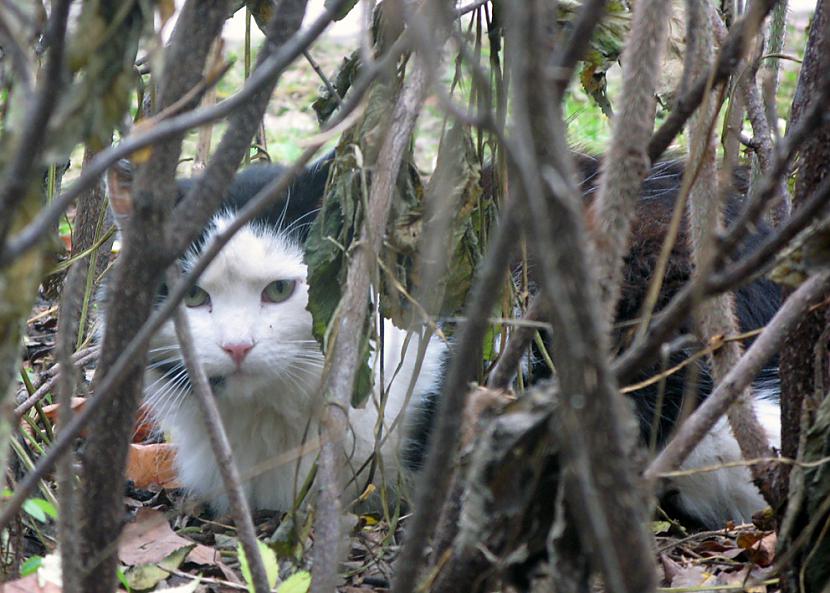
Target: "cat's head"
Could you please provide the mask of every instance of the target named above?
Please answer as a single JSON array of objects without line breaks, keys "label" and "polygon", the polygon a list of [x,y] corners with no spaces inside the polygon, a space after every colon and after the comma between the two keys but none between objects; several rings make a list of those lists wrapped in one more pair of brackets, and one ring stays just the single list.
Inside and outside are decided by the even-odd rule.
[{"label": "cat's head", "polygon": [[[184,301],[198,357],[210,380],[217,397],[265,398],[278,405],[283,397],[311,397],[318,384],[322,359],[318,346],[311,333],[311,317],[306,308],[308,296],[301,241],[320,204],[330,161],[330,156],[308,168],[294,183],[287,195],[259,218],[241,228],[203,273]],[[152,408],[166,412],[190,394],[190,383],[183,365],[173,323],[169,320],[151,340],[146,392]],[[236,209],[242,207],[284,170],[276,165],[251,167],[236,176],[223,202],[224,210],[216,216],[181,260],[182,268],[187,271],[234,217]],[[128,223],[132,208],[132,177],[130,168],[123,165],[110,171],[108,186],[111,205],[120,226]],[[180,180],[179,191],[181,196],[192,187],[192,180]],[[166,298],[166,287],[161,286],[158,293],[159,304]]]},{"label": "cat's head", "polygon": [[[301,246],[287,234],[257,222],[242,227],[207,268],[185,298],[184,303],[199,360],[205,370],[218,397],[252,398],[273,398],[276,405],[282,397],[310,397],[317,386],[322,360],[318,345],[311,333],[311,314],[306,310],[308,290]],[[171,384],[181,371],[178,343],[172,322],[167,322],[151,342],[151,378],[155,376],[172,391],[177,391]],[[190,250],[183,261],[184,270],[190,269],[202,250],[232,221],[233,213],[225,213],[215,217],[202,242]],[[150,384],[147,395],[153,398],[157,390]]]}]

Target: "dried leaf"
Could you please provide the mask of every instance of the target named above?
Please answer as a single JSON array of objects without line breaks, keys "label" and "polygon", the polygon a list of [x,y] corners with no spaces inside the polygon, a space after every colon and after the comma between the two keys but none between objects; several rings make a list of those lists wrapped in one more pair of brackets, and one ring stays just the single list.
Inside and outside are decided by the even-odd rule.
[{"label": "dried leaf", "polygon": [[178,569],[192,549],[196,547],[196,543],[191,543],[173,551],[157,563],[142,564],[130,567],[125,573],[125,577],[131,589],[140,591],[150,589],[154,587],[163,580],[169,577],[172,570]]},{"label": "dried leaf", "polygon": [[777,542],[777,537],[774,532],[765,534],[761,532],[756,532],[752,533],[741,533],[736,540],[737,545],[743,548],[750,560],[755,564],[762,567],[770,566],[775,561],[775,553]]},{"label": "dried leaf", "polygon": [[[163,513],[155,510],[145,508],[138,512],[135,520],[124,528],[119,543],[119,558],[124,565],[131,566],[153,563],[159,563],[173,552],[193,543],[175,533],[170,527]],[[205,565],[220,565],[218,553],[205,545],[197,545],[188,552],[187,561]]]},{"label": "dried leaf", "polygon": [[133,481],[137,488],[145,489],[155,485],[164,488],[179,488],[174,462],[175,458],[175,447],[169,443],[146,444],[131,444],[128,452],[127,467],[127,478]]}]

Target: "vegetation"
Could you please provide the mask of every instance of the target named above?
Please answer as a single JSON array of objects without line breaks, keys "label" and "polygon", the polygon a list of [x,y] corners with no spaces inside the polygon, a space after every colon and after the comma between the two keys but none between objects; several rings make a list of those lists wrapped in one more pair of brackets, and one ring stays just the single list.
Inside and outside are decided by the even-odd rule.
[{"label": "vegetation", "polygon": [[[830,587],[830,522],[828,361],[827,164],[830,160],[830,3],[819,0],[811,20],[786,19],[786,3],[754,0],[742,8],[689,1],[673,15],[663,0],[611,1],[486,0],[461,3],[385,0],[375,7],[373,25],[348,41],[320,35],[335,16],[365,8],[354,0],[326,0],[330,10],[302,29],[306,0],[187,1],[177,14],[172,0],[0,1],[0,393],[4,396],[0,443],[7,486],[0,509],[1,579],[11,591],[281,591],[411,591],[587,590],[596,583],[609,591],[777,590],[819,593]],[[315,330],[327,356],[325,430],[315,479],[321,493],[285,516],[247,510],[234,471],[227,471],[232,516],[216,518],[183,502],[170,461],[174,453],[142,420],[140,407],[147,342],[196,279],[190,273],[171,283],[167,303],[155,309],[156,286],[216,211],[236,169],[258,159],[295,164],[262,200],[274,199],[301,167],[332,148],[338,154],[323,212],[350,216],[317,218],[306,247]],[[365,395],[370,292],[398,326],[455,335],[431,450],[403,509],[386,503],[383,513],[348,515],[339,460],[350,407]],[[617,348],[614,314],[642,179],[650,164],[670,155],[688,160],[681,193],[702,233],[688,242],[698,272],[658,310],[644,309],[636,339]],[[753,524],[700,533],[651,504],[660,483],[725,414],[770,509]],[[654,460],[646,465],[632,433],[633,417],[621,394],[637,369],[653,364],[687,318],[696,320],[698,354],[711,360],[717,385],[708,408],[693,413]],[[726,293],[766,273],[782,284],[788,297],[773,321],[743,348]],[[743,395],[762,363],[781,353],[783,449],[775,452],[748,415]],[[133,216],[117,242],[101,178],[124,157],[134,163],[135,202],[113,202],[113,214]],[[730,226],[708,207],[729,192],[716,172],[746,165],[754,182]],[[572,149],[605,157],[587,225]],[[241,12],[269,43],[218,43],[225,20]],[[518,364],[533,341],[557,373],[557,380],[533,384]],[[111,287],[106,333],[99,335],[96,293],[104,281]],[[773,231],[757,249],[736,251],[748,232],[765,221]],[[202,177],[177,206],[174,179],[194,173]]]}]

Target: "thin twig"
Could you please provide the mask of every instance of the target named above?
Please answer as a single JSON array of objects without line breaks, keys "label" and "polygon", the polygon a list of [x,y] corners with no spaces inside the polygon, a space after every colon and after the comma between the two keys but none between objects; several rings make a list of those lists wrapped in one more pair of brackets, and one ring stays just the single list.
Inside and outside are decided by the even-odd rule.
[{"label": "thin twig", "polygon": [[[510,383],[515,375],[522,356],[539,329],[536,325],[524,324],[518,326],[511,332],[510,337],[495,366],[488,377],[488,387],[495,389],[505,389],[509,387]],[[539,294],[535,295],[521,321],[539,321],[545,317],[542,302],[543,296]]]},{"label": "thin twig", "polygon": [[[29,396],[22,402],[16,406],[13,413],[15,420],[18,420],[27,412],[46,396],[55,386],[60,379],[60,374],[61,364],[56,364],[47,371],[48,379],[39,386],[34,393]],[[75,353],[72,358],[74,367],[81,367],[98,357],[98,347],[96,346]]]},{"label": "thin twig", "polygon": [[[56,348],[56,360],[63,370],[58,376],[58,422],[61,426],[68,424],[73,415],[71,404],[77,379],[77,370],[72,361],[73,349],[79,323],[80,311],[85,289],[87,271],[89,267],[89,260],[80,260],[72,267],[67,275],[62,294]],[[60,507],[59,524],[59,539],[61,551],[61,566],[64,576],[63,589],[69,593],[79,593],[81,589],[80,580],[82,572],[81,558],[74,544],[79,538],[78,523],[79,518],[75,472],[73,470],[75,463],[75,456],[71,454],[65,456],[58,465],[58,491]]]},{"label": "thin twig", "polygon": [[[182,306],[175,308],[174,319],[175,329],[184,363],[207,430],[210,444],[225,487],[238,536],[250,568],[252,582],[256,593],[268,593],[270,589],[264,564],[259,548],[248,502],[242,489],[239,471],[234,460],[230,444],[207,376],[198,358],[188,320]],[[170,274],[169,283],[173,284],[179,274]]]},{"label": "thin twig", "polygon": [[304,50],[303,54],[309,64],[321,80],[330,96],[334,98],[339,107],[342,103],[342,98],[327,76],[308,50]]}]

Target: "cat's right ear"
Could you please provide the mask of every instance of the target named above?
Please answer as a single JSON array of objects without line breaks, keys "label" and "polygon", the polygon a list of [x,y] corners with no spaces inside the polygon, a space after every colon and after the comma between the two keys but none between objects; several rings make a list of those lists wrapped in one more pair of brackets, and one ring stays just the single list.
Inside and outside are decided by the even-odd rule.
[{"label": "cat's right ear", "polygon": [[108,199],[116,224],[120,230],[131,217],[134,209],[132,192],[133,172],[132,162],[123,158],[108,169],[106,179]]}]

